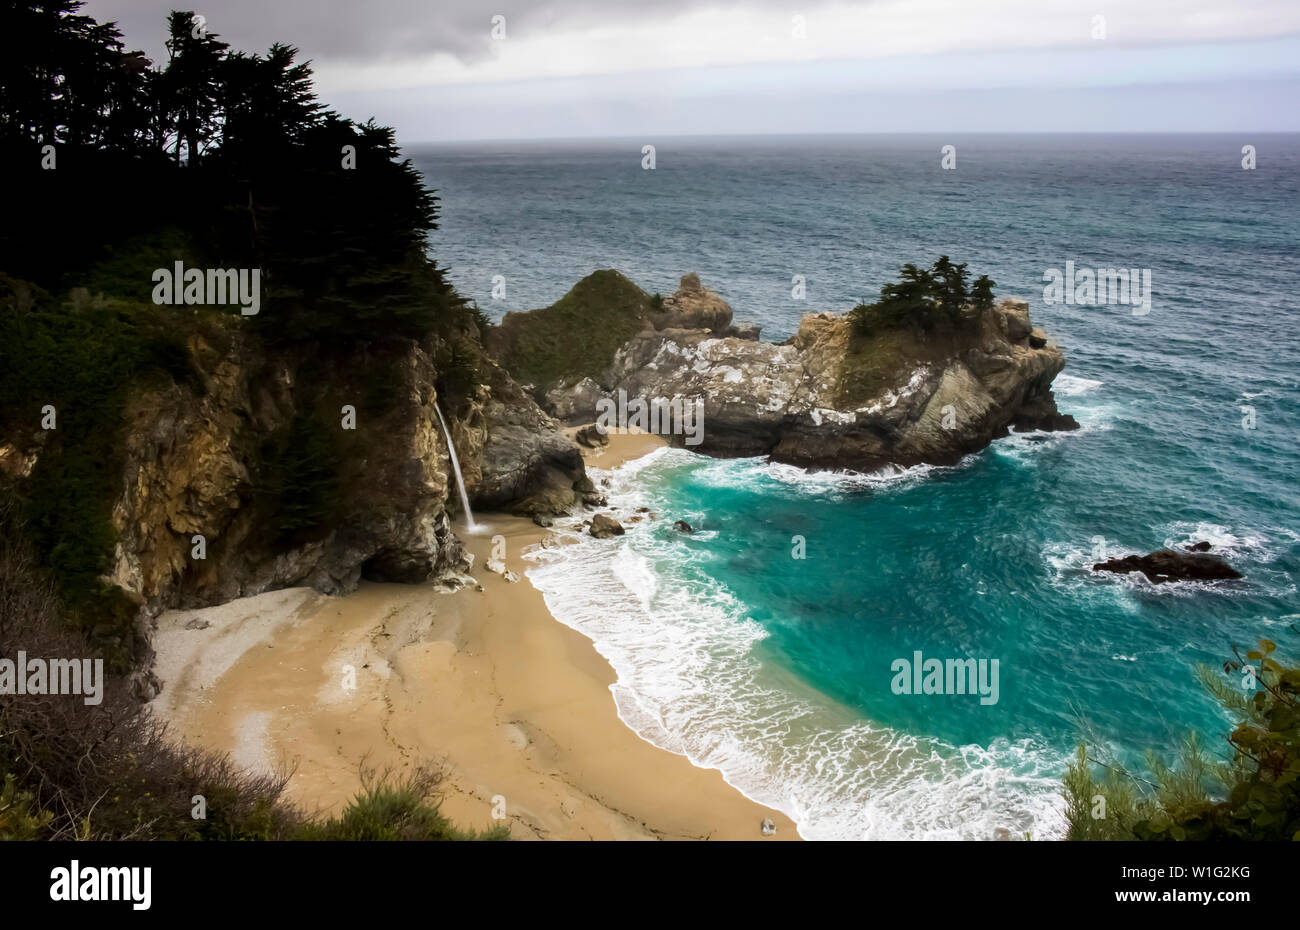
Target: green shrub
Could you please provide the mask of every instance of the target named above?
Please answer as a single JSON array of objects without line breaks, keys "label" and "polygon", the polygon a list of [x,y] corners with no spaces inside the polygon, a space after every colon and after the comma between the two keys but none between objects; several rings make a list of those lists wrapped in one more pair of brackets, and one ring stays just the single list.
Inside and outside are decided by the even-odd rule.
[{"label": "green shrub", "polygon": [[18,841],[42,839],[53,818],[53,814],[36,806],[34,797],[30,792],[18,790],[14,775],[5,773],[0,794],[0,841]]},{"label": "green shrub", "polygon": [[907,325],[925,332],[943,326],[957,326],[971,323],[975,317],[969,312],[970,306],[979,311],[991,305],[993,282],[983,275],[977,282],[973,291],[967,286],[968,275],[966,263],[955,264],[945,255],[938,258],[928,270],[909,263],[900,270],[899,280],[882,286],[879,300],[869,304],[864,299],[849,313],[856,333],[865,336]]},{"label": "green shrub", "polygon": [[[121,591],[99,580],[109,565],[116,537],[111,518],[112,506],[122,487],[121,429],[124,404],[132,387],[171,383],[200,384],[183,337],[193,318],[179,318],[176,309],[108,298],[59,300],[7,276],[0,284],[0,304],[25,307],[25,311],[0,313],[0,396],[6,399],[0,411],[0,435],[24,445],[38,441],[36,466],[19,487],[28,528],[43,565],[57,581],[71,623],[95,634],[96,645],[116,670],[125,670],[134,658],[130,620],[135,612]],[[54,407],[56,429],[42,430],[42,409]]]},{"label": "green shrub", "polygon": [[598,375],[611,364],[616,352],[641,328],[652,310],[651,298],[622,274],[613,270],[601,270],[588,275],[552,306],[525,313],[508,313],[494,337],[498,341],[500,362],[518,381],[541,388],[560,380],[571,382]]},{"label": "green shrub", "polygon": [[267,439],[261,447],[261,476],[257,491],[258,502],[278,543],[286,548],[312,538],[328,523],[338,507],[339,466],[340,458],[333,430],[311,413],[299,412],[284,431]]},{"label": "green shrub", "polygon": [[[1081,744],[1076,762],[1069,766],[1063,781],[1069,840],[1300,840],[1300,668],[1283,666],[1272,657],[1276,645],[1262,639],[1259,648],[1224,664],[1225,677],[1203,666],[1198,673],[1204,685],[1240,722],[1227,738],[1233,751],[1230,759],[1219,763],[1208,758],[1194,734],[1184,742],[1177,764],[1168,765],[1152,751],[1146,757],[1149,777],[1138,776],[1121,765],[1091,759]],[[1104,767],[1105,775],[1097,775],[1093,767]]]},{"label": "green shrub", "polygon": [[500,826],[481,832],[460,829],[452,825],[439,811],[437,787],[442,778],[439,770],[428,767],[417,767],[404,778],[393,780],[389,772],[378,778],[371,772],[363,772],[363,788],[337,817],[305,824],[295,834],[295,839],[326,841],[395,841],[503,840],[508,838],[508,828]]},{"label": "green shrub", "polygon": [[473,398],[477,388],[484,380],[478,347],[461,338],[456,338],[442,346],[435,358],[435,364],[437,369],[436,388],[444,415],[463,412],[466,402]]}]

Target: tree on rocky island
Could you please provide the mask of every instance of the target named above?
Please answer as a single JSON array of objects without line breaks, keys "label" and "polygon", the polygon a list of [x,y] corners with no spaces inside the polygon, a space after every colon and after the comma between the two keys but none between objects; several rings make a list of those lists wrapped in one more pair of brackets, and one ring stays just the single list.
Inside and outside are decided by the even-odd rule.
[{"label": "tree on rocky island", "polygon": [[971,290],[971,302],[976,311],[981,313],[992,308],[994,303],[993,287],[997,284],[986,275],[981,275],[974,283]]},{"label": "tree on rocky island", "polygon": [[940,312],[951,321],[958,320],[970,297],[966,283],[968,275],[966,263],[956,264],[952,263],[947,255],[943,255],[933,264],[931,273],[935,284],[935,294]]},{"label": "tree on rocky island", "polygon": [[990,307],[992,282],[984,275],[976,283],[977,292],[969,291],[967,284],[968,275],[966,263],[953,263],[947,255],[938,258],[929,269],[918,268],[915,264],[907,263],[901,268],[898,283],[886,283],[881,289],[880,298],[872,304],[861,303],[850,312],[855,332],[862,335],[906,325],[928,331],[940,326],[956,326],[968,319],[966,309],[976,297],[976,309],[983,309],[982,301],[986,295]]}]

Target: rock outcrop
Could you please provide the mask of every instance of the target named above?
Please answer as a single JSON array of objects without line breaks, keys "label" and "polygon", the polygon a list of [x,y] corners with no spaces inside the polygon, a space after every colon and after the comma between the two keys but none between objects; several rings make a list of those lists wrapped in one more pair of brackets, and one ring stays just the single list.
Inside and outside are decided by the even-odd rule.
[{"label": "rock outcrop", "polygon": [[[131,397],[124,414],[124,487],[111,512],[118,537],[108,578],[148,611],[167,606],[204,606],[285,586],[308,585],[328,595],[349,592],[362,578],[409,583],[459,577],[469,568],[469,560],[454,533],[459,516],[448,509],[456,494],[445,440],[437,420],[437,340],[393,346],[361,357],[322,359],[289,351],[271,353],[256,339],[236,331],[225,346],[206,345],[195,335],[190,346],[202,383],[201,390],[176,384]],[[471,497],[482,505],[531,514],[564,513],[576,503],[586,478],[580,451],[555,422],[499,368],[484,358],[488,381],[453,405],[442,399]],[[332,477],[323,518],[303,532],[276,532],[278,503],[267,487],[266,448],[301,422],[307,411],[343,411],[346,403],[356,411],[354,431],[327,412],[323,427],[342,450],[325,469]],[[383,372],[392,395],[384,402],[370,402],[377,370]],[[194,556],[198,536],[202,536],[202,559]]]},{"label": "rock outcrop", "polygon": [[697,274],[690,273],[681,277],[678,291],[673,295],[664,299],[662,312],[654,316],[653,325],[657,330],[674,329],[704,329],[716,335],[725,335],[732,322],[732,308],[713,292],[704,288]]},{"label": "rock outcrop", "polygon": [[592,449],[607,446],[609,442],[608,434],[602,432],[593,424],[584,427],[576,432],[574,436],[575,441],[581,446]]},{"label": "rock outcrop", "polygon": [[[961,326],[928,333],[905,327],[865,336],[855,333],[848,315],[805,314],[796,336],[781,345],[728,334],[732,309],[688,275],[668,306],[667,322],[658,318],[631,337],[599,376],[540,386],[539,395],[556,416],[571,423],[592,421],[601,398],[679,399],[701,403],[703,427],[695,451],[721,456],[766,456],[806,467],[869,471],[888,464],[950,464],[1011,430],[1073,430],[1079,424],[1058,411],[1050,384],[1066,363],[1062,352],[1031,325],[1026,302],[1007,299]],[[677,444],[685,444],[685,433],[659,429]]]},{"label": "rock outcrop", "polygon": [[490,391],[484,401],[485,434],[479,458],[478,480],[467,477],[473,504],[490,509],[504,509],[525,516],[543,516],[566,512],[576,504],[588,484],[581,452],[576,443],[563,434],[558,423],[542,411],[535,401],[500,369],[494,369]]},{"label": "rock outcrop", "polygon": [[[1190,546],[1181,551],[1164,548],[1143,556],[1131,555],[1094,564],[1092,570],[1124,574],[1140,572],[1150,581],[1156,584],[1177,581],[1208,581],[1238,579],[1243,576],[1220,557],[1206,552],[1202,548]],[[1208,544],[1200,544],[1208,549]]]}]

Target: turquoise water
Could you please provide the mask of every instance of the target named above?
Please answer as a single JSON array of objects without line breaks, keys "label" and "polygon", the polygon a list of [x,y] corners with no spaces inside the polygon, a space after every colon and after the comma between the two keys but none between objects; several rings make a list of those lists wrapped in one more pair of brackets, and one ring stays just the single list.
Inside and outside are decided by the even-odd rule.
[{"label": "turquoise water", "polygon": [[[1227,722],[1193,676],[1197,663],[1219,664],[1232,647],[1267,635],[1292,657],[1300,653],[1298,403],[1300,399],[1300,138],[1118,136],[685,140],[659,147],[659,169],[644,173],[623,143],[442,148],[412,153],[445,202],[438,253],[460,288],[493,313],[549,303],[591,269],[617,266],[649,290],[672,291],[676,275],[692,269],[774,338],[791,333],[802,311],[846,309],[902,265],[946,253],[999,281],[999,293],[1029,298],[1033,317],[1063,346],[1069,365],[1057,384],[1058,404],[1084,424],[1079,433],[1011,436],[956,466],[877,476],[814,474],[755,460],[712,461],[678,449],[657,454],[610,476],[614,504],[651,507],[661,519],[636,525],[628,536],[542,556],[530,574],[559,618],[588,634],[620,674],[614,693],[625,720],[646,738],[716,768],[745,793],[792,813],[806,837],[984,837],[1060,831],[1059,773],[1085,727],[1121,755],[1172,744],[1192,727],[1217,749]],[[1087,572],[1097,548],[1126,554],[1206,538],[1247,576],[1217,587],[1151,584]],[[1043,304],[1042,273],[1071,259],[1079,265],[1152,268],[1153,311]],[[998,659],[1000,700],[988,706],[972,695],[895,695],[891,663],[919,651],[927,658]],[[958,144],[958,171],[938,171],[938,147]],[[1248,141],[1259,148],[1259,170],[1242,171],[1239,150]],[[807,303],[789,300],[789,277],[807,275]],[[490,301],[491,274],[507,275],[508,300]],[[699,532],[681,537],[667,525],[681,517]],[[1254,408],[1255,429],[1243,429],[1243,406]],[[799,535],[807,558],[791,556]]]}]

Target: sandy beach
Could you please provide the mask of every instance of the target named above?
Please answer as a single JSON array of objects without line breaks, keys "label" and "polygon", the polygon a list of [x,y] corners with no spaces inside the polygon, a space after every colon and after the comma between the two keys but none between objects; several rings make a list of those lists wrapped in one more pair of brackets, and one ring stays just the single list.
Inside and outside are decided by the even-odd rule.
[{"label": "sandy beach", "polygon": [[[794,825],[786,816],[749,800],[711,771],[641,740],[619,718],[609,688],[615,673],[586,638],[551,618],[540,593],[528,582],[522,552],[550,533],[529,520],[497,514],[478,514],[483,532],[462,538],[474,556],[473,583],[451,593],[440,586],[365,583],[352,595],[333,599],[303,588],[276,591],[207,609],[167,611],[157,620],[155,671],[165,686],[152,707],[185,742],[224,752],[246,768],[291,771],[287,795],[306,809],[336,811],[358,790],[362,766],[399,772],[425,760],[444,765],[443,810],[459,826],[485,828],[502,809],[514,839],[643,839],[798,840]],[[613,434],[609,447],[584,452],[593,467],[610,468],[664,444],[657,436]],[[518,580],[486,570],[495,535],[505,538],[505,566]],[[776,835],[764,838],[759,827],[766,817],[776,824]]]}]

